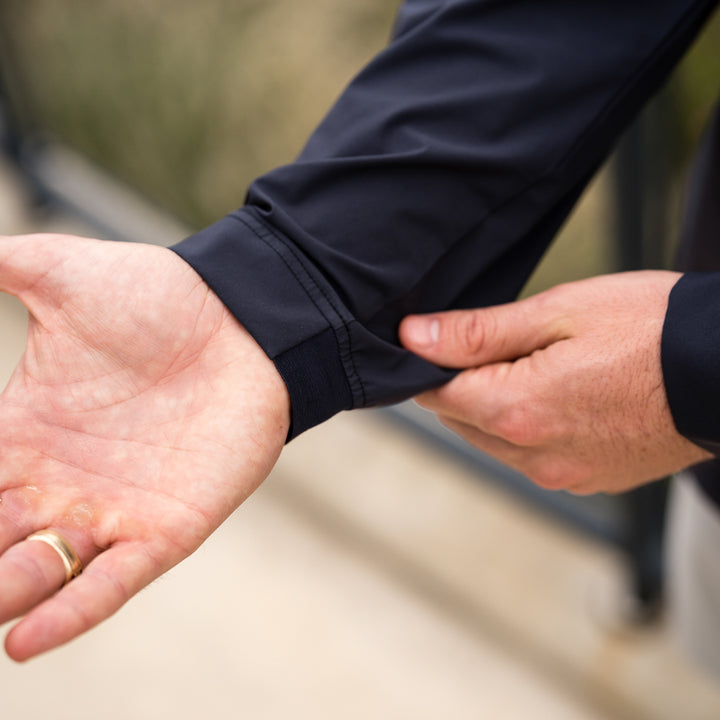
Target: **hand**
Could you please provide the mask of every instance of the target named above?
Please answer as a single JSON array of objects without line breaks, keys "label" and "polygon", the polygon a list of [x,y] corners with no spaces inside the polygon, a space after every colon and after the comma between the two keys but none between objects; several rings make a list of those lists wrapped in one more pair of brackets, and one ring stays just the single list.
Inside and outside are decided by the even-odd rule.
[{"label": "hand", "polygon": [[399,329],[404,346],[433,363],[454,368],[468,368],[444,387],[418,397],[418,402],[438,414],[442,422],[475,446],[520,471],[544,487],[581,493],[622,491],[711,457],[708,453],[677,434],[666,399],[660,359],[661,334],[669,294],[679,275],[667,272],[651,271],[604,276],[560,286],[525,300],[497,307],[406,318]]},{"label": "hand", "polygon": [[[194,271],[170,250],[156,247],[50,235],[0,238],[0,289],[19,297],[30,312],[27,348],[0,400],[0,623],[28,613],[6,636],[6,651],[20,661],[72,639],[111,615],[135,593],[191,553],[266,477],[284,444],[289,422],[289,402],[284,384],[267,357]],[[66,574],[57,553],[43,542],[23,541],[31,532],[49,528],[59,532],[76,548],[85,571],[62,588]]]}]

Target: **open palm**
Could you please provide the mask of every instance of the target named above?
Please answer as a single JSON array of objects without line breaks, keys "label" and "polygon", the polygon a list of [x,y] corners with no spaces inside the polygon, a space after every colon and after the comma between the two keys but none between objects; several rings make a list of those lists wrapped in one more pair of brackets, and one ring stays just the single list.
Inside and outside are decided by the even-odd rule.
[{"label": "open palm", "polygon": [[[286,391],[271,362],[194,271],[171,251],[153,246],[110,243],[66,236],[0,237],[0,289],[19,297],[30,312],[27,348],[0,400],[0,623],[32,611],[10,631],[5,643],[8,654],[22,660],[71,639],[111,615],[136,592],[192,552],[266,477],[279,453],[287,433],[289,410]],[[23,541],[31,532],[48,528],[58,531],[73,544],[85,565],[84,573],[63,588],[64,570],[55,552],[43,543]]]}]

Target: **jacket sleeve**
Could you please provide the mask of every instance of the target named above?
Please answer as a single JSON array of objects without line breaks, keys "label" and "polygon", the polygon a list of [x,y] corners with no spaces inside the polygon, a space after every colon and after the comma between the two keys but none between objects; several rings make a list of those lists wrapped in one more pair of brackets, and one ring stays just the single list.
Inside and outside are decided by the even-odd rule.
[{"label": "jacket sleeve", "polygon": [[[681,434],[716,455],[720,455],[720,114],[719,105],[710,121],[699,150],[685,198],[685,215],[676,263],[677,269],[685,273],[670,294],[663,330],[662,345],[662,359],[666,393],[676,427]],[[714,496],[720,501],[716,467],[713,472],[703,472],[700,479],[708,491],[714,485]]]},{"label": "jacket sleeve", "polygon": [[682,276],[671,292],[663,330],[662,349],[663,372],[668,400],[676,427],[682,435],[716,455],[720,452],[720,272],[688,272]]},{"label": "jacket sleeve", "polygon": [[243,207],[173,248],[203,277],[274,362],[289,388],[294,436],[341,410],[394,402],[446,381],[451,373],[428,364],[397,346],[397,325],[407,313],[494,304],[514,298],[593,173],[621,131],[667,75],[717,2],[708,0],[622,1],[518,0],[410,0],[401,8],[392,42],[352,82],[311,138],[296,162],[272,171],[252,184]]}]

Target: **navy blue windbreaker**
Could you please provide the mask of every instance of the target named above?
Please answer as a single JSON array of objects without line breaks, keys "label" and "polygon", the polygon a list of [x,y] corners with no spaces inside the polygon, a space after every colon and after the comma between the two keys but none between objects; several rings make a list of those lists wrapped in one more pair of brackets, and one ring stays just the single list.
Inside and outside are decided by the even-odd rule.
[{"label": "navy blue windbreaker", "polygon": [[[194,267],[273,360],[288,387],[292,405],[292,437],[344,409],[396,402],[448,380],[451,372],[430,365],[398,346],[397,324],[406,314],[495,304],[514,298],[589,180],[628,123],[662,83],[717,4],[715,0],[408,0],[401,9],[391,42],[349,85],[294,163],[272,171],[252,183],[243,207],[173,248]],[[708,348],[706,335],[695,333],[694,363],[688,363],[684,336],[695,331],[693,304],[704,307],[704,325],[720,316],[720,275],[686,276],[667,313],[663,359],[669,398],[679,430],[706,447],[720,449],[720,420],[698,417],[698,408],[720,407],[720,333]],[[685,382],[702,365],[710,387]]]}]

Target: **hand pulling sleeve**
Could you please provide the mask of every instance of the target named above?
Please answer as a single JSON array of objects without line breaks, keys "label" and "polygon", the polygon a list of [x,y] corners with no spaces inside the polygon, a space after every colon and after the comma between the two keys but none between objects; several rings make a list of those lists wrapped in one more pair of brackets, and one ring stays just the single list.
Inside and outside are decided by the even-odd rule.
[{"label": "hand pulling sleeve", "polygon": [[706,0],[586,0],[410,0],[401,8],[392,42],[353,81],[310,139],[296,162],[270,172],[252,184],[243,207],[173,249],[197,270],[275,363],[289,389],[294,436],[343,409],[396,402],[449,379],[451,372],[434,367],[398,347],[397,326],[405,314],[504,302],[514,298],[589,179],[623,129],[672,68],[717,2]]}]

